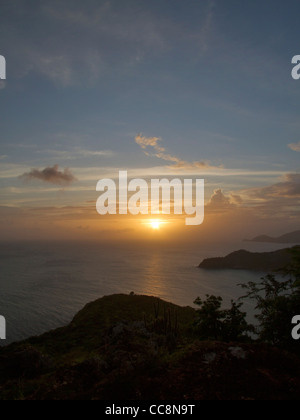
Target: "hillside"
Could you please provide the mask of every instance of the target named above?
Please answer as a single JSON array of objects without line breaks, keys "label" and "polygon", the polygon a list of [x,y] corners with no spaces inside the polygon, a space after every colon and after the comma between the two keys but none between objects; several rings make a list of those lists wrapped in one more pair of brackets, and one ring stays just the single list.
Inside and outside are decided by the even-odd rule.
[{"label": "hillside", "polygon": [[251,344],[204,342],[198,341],[193,325],[196,313],[193,308],[183,308],[152,297],[129,295],[117,295],[102,298],[86,306],[67,327],[0,349],[0,399],[45,400],[164,400],[243,399],[300,399],[300,361],[297,357],[262,344]]},{"label": "hillside", "polygon": [[212,258],[206,259],[198,266],[203,269],[213,269],[217,270],[222,269],[245,270],[258,271],[265,271],[265,272],[278,270],[290,264],[292,259],[289,249],[284,249],[282,250],[265,253],[253,253],[243,250],[236,251],[223,258]]},{"label": "hillside", "polygon": [[293,232],[283,235],[279,237],[271,237],[266,235],[262,235],[250,240],[247,240],[247,242],[255,242],[268,243],[289,244],[300,244],[300,230]]}]

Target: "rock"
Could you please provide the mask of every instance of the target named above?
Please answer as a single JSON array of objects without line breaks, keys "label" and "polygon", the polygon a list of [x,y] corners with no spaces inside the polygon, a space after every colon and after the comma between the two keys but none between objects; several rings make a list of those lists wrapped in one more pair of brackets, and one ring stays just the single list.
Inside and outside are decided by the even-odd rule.
[{"label": "rock", "polygon": [[233,357],[234,357],[241,360],[246,360],[247,356],[247,353],[240,347],[229,347],[229,349],[228,349]]},{"label": "rock", "polygon": [[209,353],[205,354],[203,358],[204,360],[204,362],[203,363],[208,365],[212,363],[216,360],[217,356],[217,354],[215,353]]}]

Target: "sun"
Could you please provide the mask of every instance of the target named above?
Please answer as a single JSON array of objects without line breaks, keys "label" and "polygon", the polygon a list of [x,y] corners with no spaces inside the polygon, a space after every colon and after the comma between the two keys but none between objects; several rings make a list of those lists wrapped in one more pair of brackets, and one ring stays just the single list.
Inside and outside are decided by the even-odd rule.
[{"label": "sun", "polygon": [[160,231],[162,227],[163,227],[169,222],[164,221],[160,219],[153,219],[151,220],[150,220],[143,222],[143,224],[154,231]]},{"label": "sun", "polygon": [[161,226],[161,222],[159,221],[152,221],[151,224],[152,229],[155,230],[159,230]]}]

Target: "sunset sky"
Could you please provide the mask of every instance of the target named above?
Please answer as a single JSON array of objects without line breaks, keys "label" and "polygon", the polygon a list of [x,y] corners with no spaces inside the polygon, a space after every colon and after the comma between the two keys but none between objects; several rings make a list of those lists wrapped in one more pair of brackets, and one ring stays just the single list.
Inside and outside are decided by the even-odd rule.
[{"label": "sunset sky", "polygon": [[[292,56],[300,54],[299,35],[300,3],[295,0],[254,0],[243,2],[239,0],[87,0],[83,2],[76,0],[2,0],[0,8],[0,52],[7,60],[7,81],[0,81],[0,219],[1,239],[120,239],[153,237],[172,238],[225,238],[231,234],[236,237],[254,236],[261,233],[277,235],[299,228],[300,180],[300,82],[292,79]],[[161,226],[151,224],[153,217],[99,216],[96,211],[96,183],[103,178],[117,178],[120,170],[127,170],[131,178],[184,177],[205,179],[206,217],[201,227],[184,227],[184,218],[160,217]]]}]

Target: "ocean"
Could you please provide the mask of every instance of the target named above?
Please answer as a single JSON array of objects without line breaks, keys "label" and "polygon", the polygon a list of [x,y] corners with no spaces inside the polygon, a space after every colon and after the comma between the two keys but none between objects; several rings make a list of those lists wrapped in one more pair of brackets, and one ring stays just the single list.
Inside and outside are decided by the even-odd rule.
[{"label": "ocean", "polygon": [[[20,242],[20,243],[0,243],[0,314],[6,318],[7,326],[7,341],[0,341],[1,345],[21,340],[68,324],[77,312],[88,303],[106,295],[131,292],[158,297],[183,306],[192,306],[197,296],[205,298],[206,293],[224,297],[224,304],[228,305],[231,299],[235,299],[243,295],[243,290],[237,284],[259,280],[265,273],[226,270],[218,271],[208,271],[197,268],[204,258],[216,256],[224,256],[230,252],[242,249],[261,252],[274,250],[284,247],[279,245],[246,243],[191,245],[184,244],[132,243],[58,242]],[[247,303],[244,308],[253,318],[253,303]]]}]

